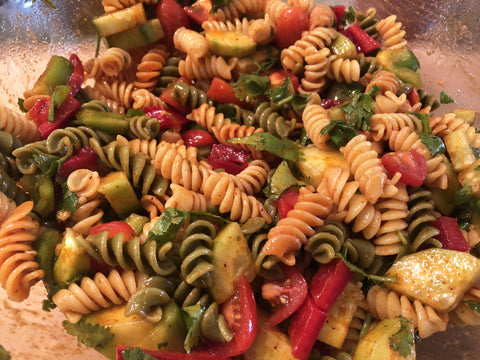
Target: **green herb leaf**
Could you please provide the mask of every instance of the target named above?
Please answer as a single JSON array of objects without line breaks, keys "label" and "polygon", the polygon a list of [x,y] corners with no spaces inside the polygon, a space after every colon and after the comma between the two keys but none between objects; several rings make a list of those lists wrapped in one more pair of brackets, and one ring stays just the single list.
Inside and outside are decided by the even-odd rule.
[{"label": "green herb leaf", "polygon": [[49,177],[53,177],[58,171],[61,165],[67,160],[68,156],[61,157],[44,153],[38,149],[34,149],[35,153],[33,155],[33,160],[36,164],[41,172],[45,175]]},{"label": "green herb leaf", "polygon": [[471,300],[467,300],[463,302],[473,311],[477,311],[475,312],[480,313],[480,303],[479,301]]},{"label": "green herb leaf", "polygon": [[51,103],[49,108],[48,117],[48,121],[51,122],[54,120],[54,111],[60,107],[65,100],[66,98],[69,94],[71,87],[67,85],[57,85],[52,95],[51,99]]},{"label": "green herb leaf", "polygon": [[151,355],[146,353],[142,351],[140,347],[135,347],[134,349],[130,348],[127,348],[123,350],[121,354],[123,359],[126,360],[155,360],[156,358]]},{"label": "green herb leaf", "polygon": [[443,154],[446,152],[446,148],[444,143],[442,139],[436,136],[430,134],[426,134],[418,132],[416,132],[420,139],[422,143],[426,146],[430,153],[432,157],[433,157],[439,154]]},{"label": "green herb leaf", "polygon": [[56,181],[61,185],[62,189],[62,198],[60,204],[60,208],[59,212],[63,211],[67,211],[71,212],[75,211],[76,208],[78,203],[78,198],[75,193],[74,193],[68,189],[67,183],[65,179],[57,178]]},{"label": "green herb leaf", "polygon": [[480,159],[480,150],[477,148],[473,146],[470,146],[471,149],[476,159],[476,160]]},{"label": "green herb leaf", "polygon": [[280,103],[285,99],[292,96],[294,93],[294,91],[292,83],[290,77],[287,76],[282,84],[277,86],[274,86],[270,88],[265,91],[265,95],[272,101],[276,103]]},{"label": "green herb leaf", "polygon": [[206,308],[199,304],[194,305],[182,308],[182,311],[184,322],[188,330],[184,342],[184,349],[189,353],[191,352],[192,348],[199,344],[201,332],[200,331],[200,321],[203,314]]},{"label": "green herb leaf", "polygon": [[174,240],[179,230],[182,225],[189,217],[189,212],[181,210],[172,208],[168,208],[162,214],[149,232],[146,241],[156,241],[158,245],[162,245],[166,243]]},{"label": "green herb leaf", "polygon": [[424,113],[416,113],[412,112],[408,114],[410,114],[416,116],[420,121],[421,119],[422,127],[422,133],[427,135],[431,135],[432,134],[432,130],[430,124],[430,117],[428,114]]},{"label": "green herb leaf", "polygon": [[63,326],[67,332],[69,334],[77,337],[80,342],[89,347],[97,348],[101,348],[108,344],[112,340],[114,336],[110,331],[108,327],[97,324],[91,324],[86,322],[84,315],[80,320],[80,321],[74,324],[65,319],[63,322]]},{"label": "green herb leaf", "polygon": [[330,138],[327,142],[327,145],[337,149],[345,145],[349,140],[358,135],[358,133],[352,124],[348,124],[343,120],[332,120],[329,124],[322,129],[320,133],[323,135],[328,134]]},{"label": "green herb leaf", "polygon": [[48,312],[56,308],[56,304],[52,302],[54,301],[48,299],[44,299],[42,303],[42,310]]},{"label": "green herb leaf", "polygon": [[303,111],[306,105],[310,99],[311,98],[311,94],[294,94],[291,99],[290,103],[294,111],[298,113],[300,115]]},{"label": "green herb leaf", "polygon": [[239,144],[246,144],[259,150],[264,150],[269,152],[281,158],[288,160],[296,161],[300,160],[301,153],[298,144],[288,139],[281,139],[269,133],[256,133],[250,136],[246,137],[238,138],[234,138],[229,140],[230,143]]},{"label": "green herb leaf", "polygon": [[397,278],[396,276],[392,278],[392,277],[383,276],[368,274],[362,269],[355,265],[351,263],[347,260],[346,255],[347,250],[345,246],[343,244],[342,247],[341,252],[337,252],[334,257],[340,258],[350,270],[361,275],[367,279],[382,283],[395,283],[397,282]]},{"label": "green herb leaf", "polygon": [[471,198],[472,194],[472,187],[468,184],[463,186],[460,190],[456,191],[454,195],[454,199],[455,203],[457,206],[465,204],[469,202]]},{"label": "green herb leaf", "polygon": [[344,13],[341,20],[342,25],[345,26],[348,24],[351,24],[355,22],[356,20],[356,12],[352,6],[350,6],[349,5],[348,10],[347,9]]},{"label": "green herb leaf", "polygon": [[[280,54],[278,51],[274,53],[273,49],[275,48],[271,46],[270,45],[267,49],[267,56],[265,60],[261,63],[255,62],[258,68],[253,74],[258,75],[263,72],[266,72],[271,69],[275,67],[275,66],[280,60],[279,54]],[[274,31],[273,29],[272,27],[272,31]]]},{"label": "green herb leaf", "polygon": [[297,180],[290,169],[286,160],[283,160],[276,169],[264,191],[264,195],[275,200],[286,190],[292,186],[301,186],[306,184],[303,181]]},{"label": "green herb leaf", "polygon": [[362,131],[366,131],[370,130],[370,120],[372,115],[372,111],[375,107],[373,98],[370,95],[362,93],[355,93],[348,101],[338,107],[340,109],[346,114],[346,120],[350,123],[354,125],[355,129]]},{"label": "green herb leaf", "polygon": [[0,360],[10,360],[11,358],[11,356],[6,349],[2,348],[4,347],[0,345]]},{"label": "green herb leaf", "polygon": [[455,101],[449,95],[442,91],[440,94],[440,103],[443,104],[455,103]]},{"label": "green herb leaf", "polygon": [[237,111],[235,107],[231,104],[226,104],[223,103],[216,105],[215,110],[216,113],[220,113],[224,115],[225,118],[229,118],[229,119],[234,122],[238,124],[239,120],[237,117]]},{"label": "green herb leaf", "polygon": [[270,79],[266,76],[262,76],[251,74],[242,74],[236,82],[232,84],[236,97],[243,101],[247,101],[248,102],[259,97],[264,96],[265,92],[270,86]]},{"label": "green herb leaf", "polygon": [[389,338],[390,345],[393,350],[398,352],[399,355],[405,357],[411,354],[411,350],[414,343],[414,335],[409,323],[412,322],[401,315],[400,314],[399,318],[401,326],[399,330]]}]

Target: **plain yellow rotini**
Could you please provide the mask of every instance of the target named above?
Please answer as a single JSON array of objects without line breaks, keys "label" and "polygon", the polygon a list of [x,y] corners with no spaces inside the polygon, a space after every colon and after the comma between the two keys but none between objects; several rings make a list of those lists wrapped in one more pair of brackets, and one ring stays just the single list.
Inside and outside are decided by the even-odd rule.
[{"label": "plain yellow rotini", "polygon": [[332,54],[328,58],[328,62],[327,77],[338,82],[345,82],[349,84],[353,82],[358,82],[360,78],[361,71],[359,62],[355,59],[351,60],[347,59],[344,59],[337,55]]},{"label": "plain yellow rotini", "polygon": [[212,206],[210,200],[203,195],[203,194],[186,189],[180,185],[176,184],[171,184],[170,189],[172,190],[172,194],[165,204],[165,207],[169,208],[174,208],[187,211],[208,211]]},{"label": "plain yellow rotini", "polygon": [[223,21],[228,20],[233,20],[236,18],[241,18],[243,15],[248,14],[254,16],[261,15],[264,5],[265,0],[230,0],[226,5],[219,9],[213,14],[211,14],[211,18]]},{"label": "plain yellow rotini", "polygon": [[136,79],[133,83],[135,87],[140,88],[151,90],[157,85],[158,79],[164,66],[166,65],[169,54],[168,50],[163,46],[161,45],[146,52],[137,66]]},{"label": "plain yellow rotini", "polygon": [[423,304],[418,300],[411,301],[405,296],[381,287],[377,285],[371,288],[367,294],[368,307],[371,314],[376,318],[380,320],[386,319],[395,318],[401,315],[413,322],[413,327],[418,330],[420,338],[426,338],[437,332],[445,331],[448,325],[449,317],[447,313],[443,314],[438,312],[429,306]]},{"label": "plain yellow rotini", "polygon": [[380,93],[383,94],[388,91],[389,91],[395,94],[399,88],[399,81],[395,74],[389,71],[384,70],[380,70],[374,73],[372,80],[367,84],[365,91],[367,93],[375,86],[380,87]]},{"label": "plain yellow rotini", "polygon": [[180,27],[175,31],[173,39],[175,48],[180,51],[187,54],[194,62],[208,54],[210,47],[208,40],[203,36],[199,33],[193,30],[187,29],[184,27]]},{"label": "plain yellow rotini", "polygon": [[423,127],[420,119],[413,114],[393,113],[383,113],[381,114],[376,114],[372,115],[371,120],[371,135],[373,140],[378,141],[383,140],[387,140],[391,137],[392,131],[399,130],[408,127],[415,131],[422,131]]},{"label": "plain yellow rotini", "polygon": [[456,130],[460,130],[464,132],[470,144],[471,145],[477,148],[480,148],[480,133],[477,133],[476,128],[472,126],[467,123],[462,119],[458,118],[454,113],[448,113],[441,116],[432,116],[429,123],[432,129],[432,134],[443,138],[447,135]]},{"label": "plain yellow rotini", "polygon": [[111,47],[106,50],[104,54],[100,57],[99,64],[101,69],[105,75],[113,77],[118,77],[120,73],[132,65],[132,59],[129,53],[125,50],[121,48],[115,47]]},{"label": "plain yellow rotini", "polygon": [[165,210],[165,203],[169,199],[165,197],[159,197],[154,195],[146,194],[141,197],[140,202],[141,207],[149,213],[150,219],[158,218]]},{"label": "plain yellow rotini", "polygon": [[320,91],[327,83],[326,75],[329,68],[329,56],[331,53],[328,48],[324,48],[318,51],[313,46],[306,49],[304,59],[306,63],[304,67],[304,74],[297,92],[302,93],[312,93]]},{"label": "plain yellow rotini", "polygon": [[327,134],[322,135],[320,131],[330,123],[330,119],[327,112],[321,105],[313,104],[307,104],[302,114],[302,119],[306,133],[314,145],[321,150],[332,150],[326,143],[329,139],[329,135]]},{"label": "plain yellow rotini", "polygon": [[131,107],[133,102],[132,93],[135,89],[134,83],[128,83],[125,81],[119,82],[121,81],[115,80],[110,82],[108,81],[102,80],[95,83],[94,88],[97,92],[95,98],[99,100],[102,95],[106,98],[114,101],[120,105],[127,108]]},{"label": "plain yellow rotini", "polygon": [[315,4],[314,0],[287,0],[287,4],[292,7],[298,7],[305,11],[305,13],[308,15],[306,16],[310,16],[313,8],[314,8]]},{"label": "plain yellow rotini", "polygon": [[133,102],[132,104],[132,108],[137,109],[141,109],[145,107],[150,107],[155,106],[160,107],[165,109],[168,108],[167,104],[159,97],[153,93],[146,89],[136,89],[131,93],[131,97]]},{"label": "plain yellow rotini", "polygon": [[126,303],[136,291],[140,283],[146,276],[138,272],[128,271],[122,271],[120,274],[117,270],[113,270],[106,276],[101,273],[96,273],[93,279],[88,277],[83,277],[80,282],[80,286],[73,282],[67,289],[62,289],[55,293],[52,299],[62,313],[64,313],[68,320],[73,323],[78,322],[83,315],[97,311]]},{"label": "plain yellow rotini", "polygon": [[40,134],[37,126],[35,122],[27,118],[24,114],[14,110],[10,108],[3,104],[0,104],[0,129],[18,138],[23,142],[32,142],[40,139]]},{"label": "plain yellow rotini", "polygon": [[197,108],[192,110],[192,111],[188,116],[187,114],[187,119],[194,121],[210,132],[213,132],[213,128],[215,127],[217,132],[222,130],[224,126],[231,124],[231,120],[229,118],[225,118],[222,113],[216,113],[216,108],[207,104],[202,104]]},{"label": "plain yellow rotini", "polygon": [[12,214],[6,219],[0,227],[0,285],[4,288],[9,299],[20,302],[26,299],[29,295],[31,287],[43,278],[44,272],[35,260],[35,252],[31,245],[36,240],[39,227],[39,224],[31,219],[29,215],[33,208],[33,201],[27,201],[15,208]]},{"label": "plain yellow rotini", "polygon": [[278,221],[277,225],[271,228],[268,234],[268,239],[262,251],[267,255],[274,255],[281,261],[287,265],[292,266],[296,263],[295,255],[306,241],[308,237],[313,235],[315,232],[314,228],[323,225],[323,219],[327,217],[332,207],[332,199],[324,194],[316,192],[312,187],[308,186],[300,188],[299,196],[293,210],[289,211],[286,217]]},{"label": "plain yellow rotini", "polygon": [[104,94],[102,94],[98,87],[88,85],[83,88],[87,95],[88,95],[90,99],[94,100],[98,100],[106,104],[111,111],[117,113],[124,114],[126,111],[126,107],[118,102],[112,99],[107,98]]},{"label": "plain yellow rotini", "polygon": [[402,28],[402,23],[396,21],[396,15],[391,15],[386,18],[381,20],[377,23],[376,28],[380,35],[382,43],[387,49],[399,49],[404,48],[407,44],[407,40],[403,38],[405,37],[406,33]]},{"label": "plain yellow rotini", "polygon": [[246,125],[242,125],[234,123],[229,123],[231,124],[226,124],[219,128],[212,126],[211,130],[216,139],[222,144],[229,145],[243,149],[247,151],[250,151],[255,159],[262,159],[262,152],[255,149],[245,144],[231,144],[227,141],[234,138],[240,138],[250,136],[255,133],[264,132],[263,128],[256,128],[252,126],[247,127]]},{"label": "plain yellow rotini", "polygon": [[232,71],[235,67],[238,61],[238,58],[234,57],[227,59],[221,56],[211,55],[207,55],[207,56],[196,61],[189,56],[187,56],[185,60],[181,60],[179,64],[179,74],[187,77],[188,79],[193,80],[211,79],[214,77],[220,77],[226,80],[232,80]]},{"label": "plain yellow rotini", "polygon": [[273,23],[270,18],[269,14],[265,14],[264,18],[252,20],[246,34],[254,41],[258,44],[263,45],[267,44],[272,42],[274,38],[274,27]]},{"label": "plain yellow rotini", "polygon": [[398,96],[392,92],[387,91],[383,94],[379,94],[375,96],[373,114],[390,113],[398,113],[419,112],[421,104],[420,102],[412,106],[410,104],[405,94]]},{"label": "plain yellow rotini", "polygon": [[224,21],[216,20],[209,20],[202,22],[201,26],[206,33],[213,32],[232,32],[236,31],[243,34],[247,34],[249,30],[250,26],[250,22],[247,17],[240,18],[242,19],[236,18],[232,21],[228,20]]},{"label": "plain yellow rotini", "polygon": [[327,5],[322,4],[318,4],[313,7],[310,12],[309,17],[310,31],[317,27],[323,27],[332,28],[336,20],[336,17],[331,7]]}]

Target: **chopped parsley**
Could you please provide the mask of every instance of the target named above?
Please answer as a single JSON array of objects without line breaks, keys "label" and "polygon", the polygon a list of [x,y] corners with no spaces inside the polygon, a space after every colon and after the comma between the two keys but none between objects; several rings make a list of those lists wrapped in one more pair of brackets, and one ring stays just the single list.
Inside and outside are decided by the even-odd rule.
[{"label": "chopped parsley", "polygon": [[446,148],[444,143],[442,139],[434,135],[417,132],[417,134],[419,137],[421,141],[429,151],[432,157],[433,157],[439,154],[443,154],[446,152]]},{"label": "chopped parsley", "polygon": [[355,93],[348,101],[338,107],[340,109],[346,114],[346,120],[354,126],[358,130],[362,131],[366,131],[370,130],[370,120],[372,116],[372,111],[375,107],[373,99],[371,95],[363,93]]},{"label": "chopped parsley", "polygon": [[477,311],[475,312],[480,313],[480,303],[479,301],[471,300],[467,300],[463,302],[473,311]]},{"label": "chopped parsley", "polygon": [[65,319],[62,324],[68,334],[72,335],[77,337],[80,342],[89,347],[97,348],[101,348],[108,344],[112,340],[114,336],[110,331],[108,327],[97,324],[92,324],[85,321],[84,315],[76,324],[72,323]]},{"label": "chopped parsley", "polygon": [[344,120],[333,120],[320,131],[322,135],[328,134],[330,138],[326,144],[333,148],[339,148],[345,145],[349,140],[358,135],[358,134],[353,125],[345,122]]},{"label": "chopped parsley", "polygon": [[440,94],[440,103],[443,104],[455,103],[455,102],[452,97],[449,96],[449,95],[442,91]]},{"label": "chopped parsley", "polygon": [[401,356],[405,357],[411,354],[412,350],[412,346],[414,345],[415,340],[413,332],[408,323],[412,322],[401,315],[399,316],[400,324],[400,329],[394,334],[389,339],[390,345],[393,350],[397,352]]},{"label": "chopped parsley", "polygon": [[235,144],[245,144],[257,149],[258,150],[265,150],[279,157],[287,160],[298,161],[301,159],[301,152],[297,143],[288,139],[281,139],[269,133],[255,133],[250,136],[230,139],[228,142]]}]

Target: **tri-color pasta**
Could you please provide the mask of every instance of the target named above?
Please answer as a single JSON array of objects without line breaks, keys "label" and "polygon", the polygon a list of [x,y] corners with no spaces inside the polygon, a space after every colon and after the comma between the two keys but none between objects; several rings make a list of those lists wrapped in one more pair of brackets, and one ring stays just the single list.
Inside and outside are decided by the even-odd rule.
[{"label": "tri-color pasta", "polygon": [[[480,277],[480,211],[477,200],[480,195],[480,136],[474,122],[475,113],[465,109],[432,113],[440,104],[421,87],[418,61],[408,48],[405,30],[394,14],[380,20],[374,7],[359,13],[350,8],[341,23],[334,8],[308,0],[231,0],[221,5],[199,0],[187,9],[197,14],[172,32],[165,18],[159,41],[129,49],[101,44],[97,56],[80,61],[64,59],[73,76],[49,89],[36,86],[24,92],[19,111],[0,105],[0,283],[10,299],[24,301],[33,285],[42,279],[48,290],[48,304],[64,313],[70,323],[97,322],[97,314],[119,314],[119,327],[133,315],[140,332],[169,324],[168,331],[157,331],[154,345],[177,353],[193,352],[203,346],[239,346],[237,340],[244,314],[245,291],[249,292],[258,327],[257,339],[237,353],[227,351],[228,356],[252,358],[249,353],[297,359],[292,326],[299,324],[296,315],[312,303],[316,274],[335,268],[327,277],[335,278],[339,266],[348,276],[331,286],[338,301],[320,309],[327,320],[313,340],[323,342],[321,359],[354,360],[363,338],[387,319],[410,320],[412,330],[424,338],[453,326],[479,325],[480,291],[471,283],[459,294],[442,293],[443,298],[457,299],[449,309],[419,300],[424,289],[437,291],[421,279],[405,279],[388,271],[408,256],[420,257],[428,250],[444,250],[451,254],[461,253],[475,265],[464,276],[472,281]],[[102,0],[105,12],[113,17],[134,5],[145,10],[149,21],[162,0]],[[279,45],[282,22],[295,11],[304,17],[303,29],[286,46]],[[261,319],[295,303],[289,296],[304,285],[306,299],[274,326]],[[75,91],[75,80],[81,92],[64,96],[76,107],[59,125],[61,91]],[[282,357],[274,342],[254,343],[266,334],[284,341],[289,355]],[[412,280],[418,295],[391,288]],[[456,235],[452,235],[437,223],[454,218]],[[443,237],[453,236],[463,250],[452,247]],[[366,51],[358,33],[375,49]],[[54,228],[61,239],[49,238]]]}]

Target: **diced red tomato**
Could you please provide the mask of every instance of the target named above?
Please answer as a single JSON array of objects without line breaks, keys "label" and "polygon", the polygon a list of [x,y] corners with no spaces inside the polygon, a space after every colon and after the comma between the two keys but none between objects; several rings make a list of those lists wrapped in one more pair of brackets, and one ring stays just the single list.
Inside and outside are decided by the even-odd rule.
[{"label": "diced red tomato", "polygon": [[333,9],[336,19],[336,29],[338,30],[342,30],[343,28],[342,20],[346,9],[347,8],[343,5],[337,5],[333,7]]},{"label": "diced red tomato", "polygon": [[200,25],[205,21],[209,19],[210,14],[212,7],[212,3],[208,0],[198,0],[190,6],[184,6],[184,10],[191,20]]},{"label": "diced red tomato", "polygon": [[411,91],[407,94],[407,99],[412,106],[420,102],[420,99],[419,94],[416,87],[413,87]]},{"label": "diced red tomato", "polygon": [[[219,356],[215,356],[207,353],[194,352],[189,354],[185,353],[177,353],[167,352],[159,350],[142,349],[142,351],[152,356],[158,360],[230,360],[230,357]],[[122,345],[117,345],[116,350],[116,360],[123,360],[125,359],[122,354],[123,351],[129,347]]]},{"label": "diced red tomato", "polygon": [[158,119],[160,125],[160,129],[163,131],[168,129],[172,129],[176,132],[180,132],[190,121],[183,115],[175,111],[171,110],[167,110],[157,106],[152,107],[148,107],[144,108],[144,111],[147,116]]},{"label": "diced red tomato", "polygon": [[207,159],[209,164],[211,165],[213,169],[223,169],[227,172],[231,174],[236,175],[247,167],[250,159],[252,159],[251,154],[247,151],[230,146],[222,144],[213,144],[212,147],[211,152]]},{"label": "diced red tomato", "polygon": [[304,10],[299,7],[289,7],[284,10],[280,16],[277,23],[277,27],[275,31],[274,39],[276,46],[282,49],[287,47],[293,44],[296,40],[300,39],[302,33],[309,29],[309,19],[307,15]]},{"label": "diced red tomato", "polygon": [[86,146],[81,148],[70,158],[63,163],[60,167],[56,175],[57,178],[62,178],[66,179],[74,171],[80,169],[88,169],[94,171],[98,171],[98,162],[96,154],[94,150],[90,147]]},{"label": "diced red tomato", "polygon": [[275,71],[272,73],[268,75],[268,76],[270,80],[271,86],[278,86],[282,85],[287,77],[289,77],[294,91],[297,92],[299,84],[299,81],[297,76],[290,71],[285,69]]},{"label": "diced red tomato", "polygon": [[319,269],[313,277],[309,285],[310,293],[316,305],[327,314],[336,301],[338,297],[343,291],[345,287],[352,277],[353,273],[345,264],[342,260],[336,258],[326,264],[321,265]]},{"label": "diced red tomato", "polygon": [[178,112],[183,115],[189,114],[190,110],[190,109],[185,106],[172,94],[173,90],[172,87],[166,87],[168,88],[164,89],[160,95],[160,99],[162,100]]},{"label": "diced red tomato", "polygon": [[275,326],[288,318],[302,305],[306,298],[308,293],[308,286],[306,281],[302,274],[295,267],[287,266],[282,264],[283,278],[279,280],[266,281],[262,287],[262,296],[271,303],[273,308],[269,320],[270,326]]},{"label": "diced red tomato", "polygon": [[441,216],[431,223],[431,225],[438,229],[440,233],[434,237],[441,242],[443,248],[451,250],[462,251],[466,252],[471,251],[467,241],[463,235],[461,231],[456,218],[451,217]]},{"label": "diced red tomato", "polygon": [[381,44],[374,39],[368,34],[359,26],[357,22],[344,30],[343,33],[349,37],[354,43],[357,47],[357,52],[367,54],[381,47]]},{"label": "diced red tomato", "polygon": [[192,129],[187,131],[182,134],[182,138],[186,146],[191,146],[198,147],[206,145],[213,145],[215,142],[213,138],[210,134],[210,133],[205,130],[201,129]]},{"label": "diced red tomato", "polygon": [[76,54],[72,54],[69,59],[69,60],[73,65],[73,71],[67,84],[71,88],[69,93],[71,96],[75,96],[83,84],[84,80],[84,68],[82,63],[78,56]]},{"label": "diced red tomato", "polygon": [[123,241],[126,242],[130,240],[136,236],[135,232],[132,227],[128,224],[124,222],[120,221],[113,221],[108,223],[100,224],[96,225],[90,228],[89,233],[90,235],[94,235],[106,231],[109,233],[108,238],[110,238],[122,232],[124,235]]},{"label": "diced red tomato", "polygon": [[242,107],[245,103],[235,96],[234,90],[231,84],[220,78],[214,77],[212,81],[211,85],[207,93],[207,96],[216,101],[221,103],[232,104],[236,104]]},{"label": "diced red tomato", "polygon": [[344,102],[342,101],[337,99],[333,99],[325,98],[321,100],[321,106],[326,109],[341,105]]},{"label": "diced red tomato", "polygon": [[[206,352],[219,357],[233,357],[243,354],[250,346],[255,338],[257,331],[257,308],[253,292],[249,283],[245,275],[242,275],[238,283],[238,290],[233,296],[222,305],[222,313],[225,317],[229,326],[233,333],[233,339],[227,343],[211,343],[200,349],[201,353]],[[197,354],[194,350],[191,354]]]},{"label": "diced red tomato", "polygon": [[292,190],[288,189],[284,191],[276,201],[276,205],[279,218],[280,219],[282,219],[286,217],[289,211],[293,209],[298,199],[299,195],[298,193]]},{"label": "diced red tomato", "polygon": [[292,354],[296,359],[303,360],[307,359],[315,343],[319,333],[327,317],[327,313],[318,307],[315,303],[311,295],[307,294],[305,301],[295,313],[292,318],[288,331],[290,338],[292,349]]},{"label": "diced red tomato", "polygon": [[423,184],[427,174],[427,166],[426,161],[419,151],[416,149],[412,149],[406,150],[388,153],[382,156],[382,163],[392,176],[399,171],[401,175],[400,181],[406,185],[415,186],[419,186]]},{"label": "diced red tomato", "polygon": [[156,16],[160,21],[165,34],[163,41],[169,44],[173,44],[173,36],[176,30],[181,27],[190,28],[190,23],[189,19],[187,15],[181,6],[174,0],[161,0],[156,10]]}]

